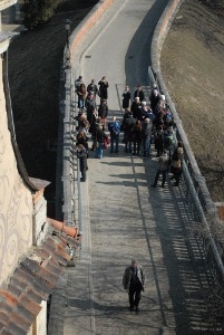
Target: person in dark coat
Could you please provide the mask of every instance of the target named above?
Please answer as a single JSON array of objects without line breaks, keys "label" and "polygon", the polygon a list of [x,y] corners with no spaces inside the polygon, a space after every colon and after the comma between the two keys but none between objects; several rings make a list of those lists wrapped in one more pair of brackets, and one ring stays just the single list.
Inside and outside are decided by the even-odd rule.
[{"label": "person in dark coat", "polygon": [[156,84],[153,84],[153,88],[150,95],[150,102],[153,113],[155,112],[155,109],[160,99],[160,98],[157,86]]},{"label": "person in dark coat", "polygon": [[122,103],[122,108],[124,109],[129,108],[130,101],[131,97],[131,92],[130,94],[129,86],[126,86],[124,93],[122,95],[123,98]]},{"label": "person in dark coat", "polygon": [[128,113],[126,118],[123,124],[124,129],[125,150],[126,153],[132,153],[132,147],[133,135],[135,124],[135,120],[132,115],[131,113]]},{"label": "person in dark coat", "polygon": [[91,123],[91,119],[93,111],[97,106],[96,103],[96,96],[95,96],[93,91],[90,91],[88,95],[87,94],[86,103],[86,109],[87,119],[89,123]]},{"label": "person in dark coat", "polygon": [[157,152],[157,157],[161,156],[163,152],[164,148],[164,134],[163,125],[159,125],[161,126],[156,130],[155,135],[155,148]]},{"label": "person in dark coat", "polygon": [[80,171],[82,175],[81,180],[81,181],[85,182],[86,181],[87,167],[87,159],[88,151],[83,144],[78,144],[77,147],[77,156],[79,160],[80,167]]},{"label": "person in dark coat", "polygon": [[151,144],[152,128],[153,126],[150,119],[148,118],[147,117],[144,121],[142,129],[142,138],[144,150],[144,157],[149,157],[150,155]]},{"label": "person in dark coat", "polygon": [[134,118],[140,120],[141,120],[141,105],[139,97],[135,97],[134,101],[132,103],[131,107],[131,111],[132,113]]},{"label": "person in dark coat", "polygon": [[95,97],[95,99],[98,92],[98,89],[96,84],[95,83],[95,79],[92,79],[90,84],[87,86],[87,90],[88,94],[93,93],[93,94]]},{"label": "person in dark coat", "polygon": [[76,146],[79,146],[77,145],[82,144],[86,149],[88,152],[88,144],[87,140],[88,140],[87,136],[85,132],[79,132],[76,137]]},{"label": "person in dark coat", "polygon": [[133,136],[134,151],[134,155],[139,155],[142,139],[142,124],[140,120],[136,120],[136,123],[134,127]]},{"label": "person in dark coat", "polygon": [[101,99],[101,103],[102,101],[103,100],[107,100],[108,98],[108,89],[109,85],[107,80],[105,76],[98,82],[99,87],[99,91],[98,93]]},{"label": "person in dark coat", "polygon": [[107,101],[106,99],[102,99],[101,103],[98,108],[98,115],[100,119],[100,121],[106,128],[106,119],[108,115],[108,108]]},{"label": "person in dark coat", "polygon": [[138,265],[136,260],[131,261],[131,265],[126,268],[124,273],[123,280],[123,285],[124,289],[128,292],[129,296],[129,304],[130,304],[129,308],[131,312],[135,308],[136,313],[138,313],[139,309],[140,308],[138,308],[141,297],[141,291],[144,291],[145,287],[145,282],[146,280],[144,271],[142,267]]},{"label": "person in dark coat", "polygon": [[97,137],[96,139],[99,123],[100,125],[100,121],[98,117],[97,111],[98,110],[94,109],[92,115],[90,129],[89,131],[92,135],[93,144],[92,145],[91,151],[94,151],[96,149],[97,145]]},{"label": "person in dark coat", "polygon": [[137,97],[139,97],[140,101],[141,102],[145,100],[145,96],[143,90],[142,91],[142,87],[143,86],[139,85],[136,90],[134,94],[134,98]]}]

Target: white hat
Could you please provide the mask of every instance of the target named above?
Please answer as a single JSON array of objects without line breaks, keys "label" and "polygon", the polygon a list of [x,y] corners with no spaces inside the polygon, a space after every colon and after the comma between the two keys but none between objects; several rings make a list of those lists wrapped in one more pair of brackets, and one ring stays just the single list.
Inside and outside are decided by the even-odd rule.
[{"label": "white hat", "polygon": [[146,101],[142,101],[142,105],[145,106],[146,106]]},{"label": "white hat", "polygon": [[160,95],[161,100],[165,101],[166,100],[165,95]]}]

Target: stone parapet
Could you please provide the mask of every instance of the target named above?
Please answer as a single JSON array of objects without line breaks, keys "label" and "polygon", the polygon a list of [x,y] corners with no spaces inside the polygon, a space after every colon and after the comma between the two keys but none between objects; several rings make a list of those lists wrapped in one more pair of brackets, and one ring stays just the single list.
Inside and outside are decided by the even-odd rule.
[{"label": "stone parapet", "polygon": [[18,0],[0,0],[0,11],[1,11],[16,4]]}]

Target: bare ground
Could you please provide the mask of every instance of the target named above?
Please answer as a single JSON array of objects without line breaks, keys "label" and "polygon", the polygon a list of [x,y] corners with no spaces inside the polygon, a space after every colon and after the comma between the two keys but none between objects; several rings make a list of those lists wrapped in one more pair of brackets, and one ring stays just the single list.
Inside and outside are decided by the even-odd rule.
[{"label": "bare ground", "polygon": [[162,54],[161,62],[162,66],[162,73],[178,112],[181,118],[200,169],[205,178],[212,197],[213,201],[224,201],[224,120],[223,116],[224,110],[224,25],[224,10],[206,7],[203,3],[192,0],[186,0],[177,14],[170,31],[166,39]]}]

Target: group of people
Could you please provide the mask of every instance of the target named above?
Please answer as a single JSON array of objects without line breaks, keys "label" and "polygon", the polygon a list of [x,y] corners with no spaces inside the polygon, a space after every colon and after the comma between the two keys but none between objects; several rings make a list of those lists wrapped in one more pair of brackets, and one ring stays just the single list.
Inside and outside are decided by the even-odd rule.
[{"label": "group of people", "polygon": [[[79,159],[80,165],[80,169],[82,176],[81,181],[86,181],[86,172],[88,169],[87,161],[89,148],[88,143],[88,133],[92,134],[93,144],[91,150],[96,150],[96,157],[101,158],[103,157],[103,150],[106,143],[109,143],[109,139],[105,131],[106,123],[106,119],[108,115],[108,108],[107,104],[108,94],[108,89],[109,85],[106,77],[105,76],[99,81],[97,86],[94,79],[86,86],[81,75],[79,78],[75,82],[75,89],[78,99],[78,104],[79,112],[76,118],[78,122],[77,131],[78,132],[76,140],[77,151],[77,155]],[[100,103],[97,107],[97,101],[96,101],[97,95],[100,99]]]},{"label": "group of people", "polygon": [[[154,144],[158,159],[158,167],[152,187],[156,187],[161,174],[162,180],[161,186],[164,187],[168,170],[174,176],[170,179],[175,179],[174,186],[178,186],[182,172],[183,153],[183,146],[180,141],[176,146],[174,131],[175,133],[175,125],[173,116],[168,107],[164,95],[160,94],[156,84],[154,84],[149,96],[150,106],[148,106],[145,100],[145,94],[140,84],[134,92],[133,101],[129,87],[127,85],[122,95],[122,107],[124,111],[122,123],[114,116],[111,121],[107,122],[108,112],[108,90],[109,84],[105,76],[99,81],[97,86],[94,79],[86,87],[81,76],[75,82],[76,91],[78,98],[79,113],[77,117],[78,125],[77,150],[80,160],[80,170],[87,169],[87,163],[81,163],[81,161],[87,161],[88,153],[88,134],[91,134],[92,140],[92,146],[90,150],[95,151],[95,158],[103,158],[104,149],[107,148],[110,138],[110,153],[119,153],[120,133],[124,133],[123,141],[126,153],[130,153],[134,155],[140,155],[141,152],[144,158],[151,156],[151,146]],[[86,181],[86,171],[82,173],[82,180]],[[98,106],[96,100],[99,95],[100,101]],[[109,131],[110,137],[106,134],[106,128]],[[82,151],[86,151],[85,156]]]}]

